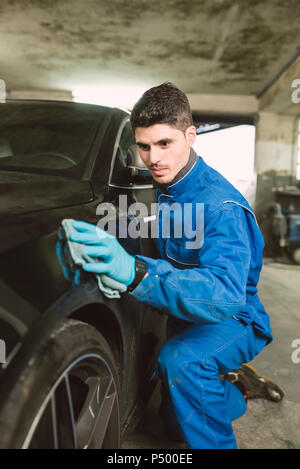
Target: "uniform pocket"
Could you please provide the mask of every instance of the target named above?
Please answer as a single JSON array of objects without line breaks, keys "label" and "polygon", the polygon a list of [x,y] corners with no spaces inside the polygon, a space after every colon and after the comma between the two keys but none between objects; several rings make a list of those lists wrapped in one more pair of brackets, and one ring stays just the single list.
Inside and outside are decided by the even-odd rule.
[{"label": "uniform pocket", "polygon": [[183,266],[200,266],[199,255],[199,248],[195,249],[189,248],[189,243],[192,241],[180,238],[169,238],[166,243],[166,253],[168,258],[175,261],[179,264]]}]

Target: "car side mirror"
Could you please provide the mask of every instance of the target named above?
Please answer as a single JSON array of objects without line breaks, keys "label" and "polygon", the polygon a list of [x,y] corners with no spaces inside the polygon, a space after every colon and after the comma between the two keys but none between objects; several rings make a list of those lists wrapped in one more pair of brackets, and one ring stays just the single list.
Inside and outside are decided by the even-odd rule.
[{"label": "car side mirror", "polygon": [[129,146],[127,153],[127,163],[126,167],[130,170],[131,177],[133,178],[135,183],[148,181],[152,181],[152,176],[148,169],[143,162],[139,154],[138,148],[136,144],[133,144]]}]

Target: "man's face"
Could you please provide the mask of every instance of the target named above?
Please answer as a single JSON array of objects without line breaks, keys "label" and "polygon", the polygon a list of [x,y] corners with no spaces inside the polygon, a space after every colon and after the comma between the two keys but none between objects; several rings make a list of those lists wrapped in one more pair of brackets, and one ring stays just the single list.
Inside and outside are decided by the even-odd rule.
[{"label": "man's face", "polygon": [[190,153],[190,148],[193,144],[196,138],[196,130],[194,126],[191,126],[184,132],[167,124],[156,124],[149,127],[137,127],[135,130],[135,136],[141,158],[151,173],[154,180],[160,183],[166,183],[171,182],[179,171],[187,164]]}]

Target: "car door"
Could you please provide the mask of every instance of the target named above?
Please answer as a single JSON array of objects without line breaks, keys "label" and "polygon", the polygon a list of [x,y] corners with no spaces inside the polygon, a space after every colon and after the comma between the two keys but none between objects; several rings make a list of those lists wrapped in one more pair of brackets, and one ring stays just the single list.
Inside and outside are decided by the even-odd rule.
[{"label": "car door", "polygon": [[[129,118],[124,120],[119,130],[119,138],[117,142],[115,155],[113,157],[111,173],[109,181],[109,198],[119,210],[119,215],[127,217],[128,227],[128,238],[118,239],[124,247],[130,249],[131,234],[135,237],[135,254],[139,254],[156,259],[159,255],[156,244],[155,232],[156,214],[156,192],[153,186],[150,172],[145,178],[145,170],[141,169],[142,174],[141,178],[130,165],[129,156],[131,147],[136,145]],[[166,315],[146,304],[141,304],[141,313],[143,317],[140,345],[139,358],[141,372],[148,378],[153,371],[153,366],[158,353],[165,338],[165,329]]]}]

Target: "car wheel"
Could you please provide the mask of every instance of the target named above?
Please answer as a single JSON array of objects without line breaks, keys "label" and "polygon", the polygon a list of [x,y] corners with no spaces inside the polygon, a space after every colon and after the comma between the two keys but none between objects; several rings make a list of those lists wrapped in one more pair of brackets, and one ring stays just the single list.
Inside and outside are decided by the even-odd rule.
[{"label": "car wheel", "polygon": [[0,416],[0,446],[5,448],[56,449],[73,448],[77,449],[98,448],[120,448],[120,439],[119,378],[115,359],[109,345],[103,336],[92,326],[76,320],[66,320],[55,329],[43,347],[33,355],[10,395]]}]

